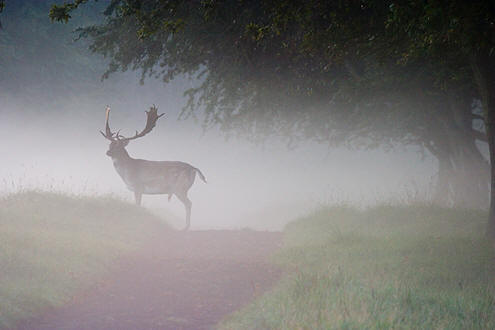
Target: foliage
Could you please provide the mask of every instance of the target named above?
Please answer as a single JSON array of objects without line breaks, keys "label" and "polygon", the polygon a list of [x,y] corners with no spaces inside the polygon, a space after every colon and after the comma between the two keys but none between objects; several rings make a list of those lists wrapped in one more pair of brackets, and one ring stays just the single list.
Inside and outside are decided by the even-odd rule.
[{"label": "foliage", "polygon": [[[446,69],[438,71],[436,78],[439,84],[446,84],[457,81],[465,84],[469,83],[477,90],[475,79],[470,61],[477,53],[484,52],[488,54],[493,54],[495,47],[495,34],[493,30],[495,6],[494,2],[478,0],[469,3],[461,1],[442,1],[425,4],[421,1],[397,2],[392,5],[387,23],[389,30],[396,35],[397,40],[403,40],[401,47],[401,61],[405,63],[420,58],[431,58],[444,65]],[[476,97],[481,97],[480,91],[476,90]]]},{"label": "foliage", "polygon": [[[378,131],[366,128],[373,123],[385,129],[384,118],[370,115],[373,110],[383,112],[383,102],[365,115],[354,107],[356,101],[364,100],[373,93],[353,81],[349,63],[344,55],[348,50],[339,48],[341,44],[336,43],[331,54],[323,51],[317,41],[331,36],[315,36],[309,32],[327,28],[328,20],[315,16],[330,9],[337,11],[334,16],[341,20],[342,13],[357,9],[346,6],[333,8],[311,8],[315,3],[300,3],[285,6],[275,3],[274,9],[270,4],[238,1],[191,1],[113,1],[106,11],[109,18],[104,24],[81,30],[82,35],[93,39],[92,50],[113,59],[105,76],[118,70],[141,69],[143,76],[159,76],[166,82],[181,74],[193,75],[202,83],[188,91],[189,107],[183,112],[186,116],[199,108],[205,109],[207,126],[218,124],[227,131],[242,131],[252,136],[277,133],[293,137],[301,136],[315,138],[326,142],[339,141]],[[63,21],[74,8],[67,5],[52,7],[51,19]],[[341,27],[331,33],[341,37],[342,44],[348,36]],[[311,31],[298,31],[309,23]],[[307,14],[293,17],[289,15],[302,12]],[[395,134],[402,131],[389,127]],[[326,2],[320,2],[319,7],[325,7]],[[359,134],[347,134],[351,130]]]},{"label": "foliage", "polygon": [[12,328],[16,320],[34,316],[47,308],[63,305],[79,290],[88,286],[98,277],[110,270],[111,261],[124,254],[132,252],[144,246],[151,236],[167,227],[145,210],[109,197],[94,198],[90,197],[73,197],[55,193],[23,192],[0,198],[0,268],[2,272],[0,279],[0,328]]},{"label": "foliage", "polygon": [[68,23],[69,19],[73,18],[72,17],[69,13],[75,9],[81,4],[82,4],[88,1],[86,0],[76,0],[72,3],[64,3],[63,5],[59,5],[55,4],[51,7],[49,14],[49,15],[52,19],[52,20],[56,17],[57,21],[62,21],[66,23]]},{"label": "foliage", "polygon": [[322,209],[286,226],[284,248],[273,260],[288,270],[288,274],[277,287],[244,309],[225,320],[221,327],[227,329],[362,329],[393,329],[397,328],[418,329],[469,329],[492,328],[495,324],[495,301],[493,275],[493,252],[484,234],[486,213],[457,209],[446,209],[424,205],[408,206],[379,206],[363,211],[345,207],[334,207]]},{"label": "foliage", "polygon": [[[294,140],[305,137],[332,144],[346,144],[374,146],[391,140],[430,146],[439,117],[453,122],[453,114],[446,110],[449,97],[444,91],[453,90],[464,106],[468,99],[466,111],[471,114],[470,102],[473,96],[473,84],[466,81],[465,71],[453,70],[458,63],[452,58],[444,59],[420,57],[404,61],[403,54],[407,39],[399,39],[393,18],[397,11],[393,1],[360,1],[332,2],[315,0],[287,2],[205,1],[133,1],[115,0],[106,8],[107,21],[99,25],[80,30],[81,35],[92,39],[92,50],[113,59],[104,77],[118,70],[141,70],[143,79],[147,76],[161,77],[166,83],[181,73],[195,76],[200,85],[185,92],[190,101],[183,114],[190,115],[197,109],[204,109],[206,114],[205,126],[219,125],[227,132],[240,131],[254,138],[268,134],[282,134]],[[52,7],[51,20],[66,21],[75,8],[86,1],[75,2]],[[447,72],[459,77],[448,81],[439,78]]]}]

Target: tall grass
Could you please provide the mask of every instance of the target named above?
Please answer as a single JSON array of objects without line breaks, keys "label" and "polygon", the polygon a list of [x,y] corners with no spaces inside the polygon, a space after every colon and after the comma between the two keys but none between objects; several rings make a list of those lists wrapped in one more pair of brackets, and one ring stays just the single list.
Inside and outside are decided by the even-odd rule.
[{"label": "tall grass", "polygon": [[0,328],[13,326],[17,320],[35,315],[44,309],[61,305],[69,300],[77,291],[90,285],[96,278],[109,270],[113,260],[139,248],[163,226],[159,219],[142,209],[110,197],[101,197],[97,198],[69,196],[57,193],[44,193],[31,191],[7,195],[0,199]]},{"label": "tall grass", "polygon": [[419,205],[415,206],[379,206],[362,211],[345,207],[324,208],[307,217],[298,220],[286,226],[284,247],[274,260],[288,270],[288,274],[274,289],[252,304],[225,320],[220,327],[227,329],[363,329],[495,329],[495,304],[493,254],[484,232],[487,214],[483,212],[441,208],[432,206]]}]

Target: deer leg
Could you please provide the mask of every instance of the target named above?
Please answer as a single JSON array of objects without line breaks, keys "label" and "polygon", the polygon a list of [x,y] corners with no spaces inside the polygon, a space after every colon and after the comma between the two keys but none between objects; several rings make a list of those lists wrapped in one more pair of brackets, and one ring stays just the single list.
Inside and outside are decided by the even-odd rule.
[{"label": "deer leg", "polygon": [[177,195],[176,193],[177,198],[184,204],[186,211],[186,225],[184,229],[182,230],[186,231],[188,230],[190,226],[190,222],[191,212],[192,203],[187,196],[187,194],[183,194]]},{"label": "deer leg", "polygon": [[142,193],[138,192],[134,192],[135,199],[136,205],[140,206],[141,205]]}]

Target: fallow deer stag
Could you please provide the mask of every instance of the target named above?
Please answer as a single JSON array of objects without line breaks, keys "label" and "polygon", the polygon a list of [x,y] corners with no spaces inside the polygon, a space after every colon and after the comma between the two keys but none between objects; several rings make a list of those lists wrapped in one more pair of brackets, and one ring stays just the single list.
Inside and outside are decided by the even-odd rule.
[{"label": "fallow deer stag", "polygon": [[106,154],[112,158],[113,164],[117,172],[125,183],[128,189],[134,192],[136,204],[140,206],[141,202],[142,194],[168,194],[169,201],[174,194],[184,204],[186,211],[186,225],[184,230],[189,230],[192,204],[187,195],[188,191],[194,182],[196,174],[206,183],[206,179],[200,170],[186,163],[177,161],[152,161],[140,159],[135,159],[129,156],[125,148],[130,141],[144,136],[150,132],[155,127],[157,120],[165,114],[158,115],[156,106],[152,106],[149,111],[146,111],[147,117],[146,127],[139,133],[137,130],[134,136],[127,138],[120,135],[120,131],[112,132],[109,126],[109,119],[110,109],[107,105],[106,112],[105,132],[99,131],[105,138],[111,141],[109,148]]}]

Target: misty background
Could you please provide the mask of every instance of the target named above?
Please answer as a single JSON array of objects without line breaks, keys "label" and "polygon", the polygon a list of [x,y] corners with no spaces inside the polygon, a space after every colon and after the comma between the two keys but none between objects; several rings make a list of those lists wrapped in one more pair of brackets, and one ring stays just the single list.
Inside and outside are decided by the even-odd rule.
[{"label": "misty background", "polygon": [[[160,113],[165,113],[151,134],[130,143],[127,149],[131,157],[153,160],[181,160],[199,168],[209,180],[207,185],[198,180],[188,193],[193,203],[192,216],[192,229],[231,228],[280,229],[282,225],[321,204],[347,202],[362,206],[383,202],[412,198],[426,198],[437,171],[437,161],[428,154],[421,154],[417,148],[398,145],[391,153],[380,150],[349,150],[306,141],[299,141],[294,148],[288,148],[284,138],[272,138],[257,146],[243,137],[226,138],[224,133],[215,128],[204,131],[201,125],[201,117],[177,120],[186,101],[182,93],[196,83],[184,76],[166,85],[162,81],[150,78],[140,85],[140,74],[131,72],[114,74],[104,81],[100,79],[107,65],[105,58],[90,53],[84,40],[75,42],[73,30],[78,26],[92,23],[99,14],[101,5],[93,4],[78,11],[77,16],[67,25],[50,23],[48,16],[49,4],[37,1],[9,2],[2,16],[3,29],[0,33],[0,151],[3,156],[0,168],[0,192],[6,193],[23,189],[36,189],[83,194],[113,194],[131,202],[134,198],[115,171],[110,158],[105,155],[109,143],[98,132],[104,128],[104,107],[111,106],[110,126],[115,130],[122,129],[121,135],[131,135],[145,125],[145,111],[153,104],[157,105]],[[180,228],[184,221],[184,206],[174,197],[169,204],[165,195],[147,196],[142,199],[144,206],[165,217]]]}]

